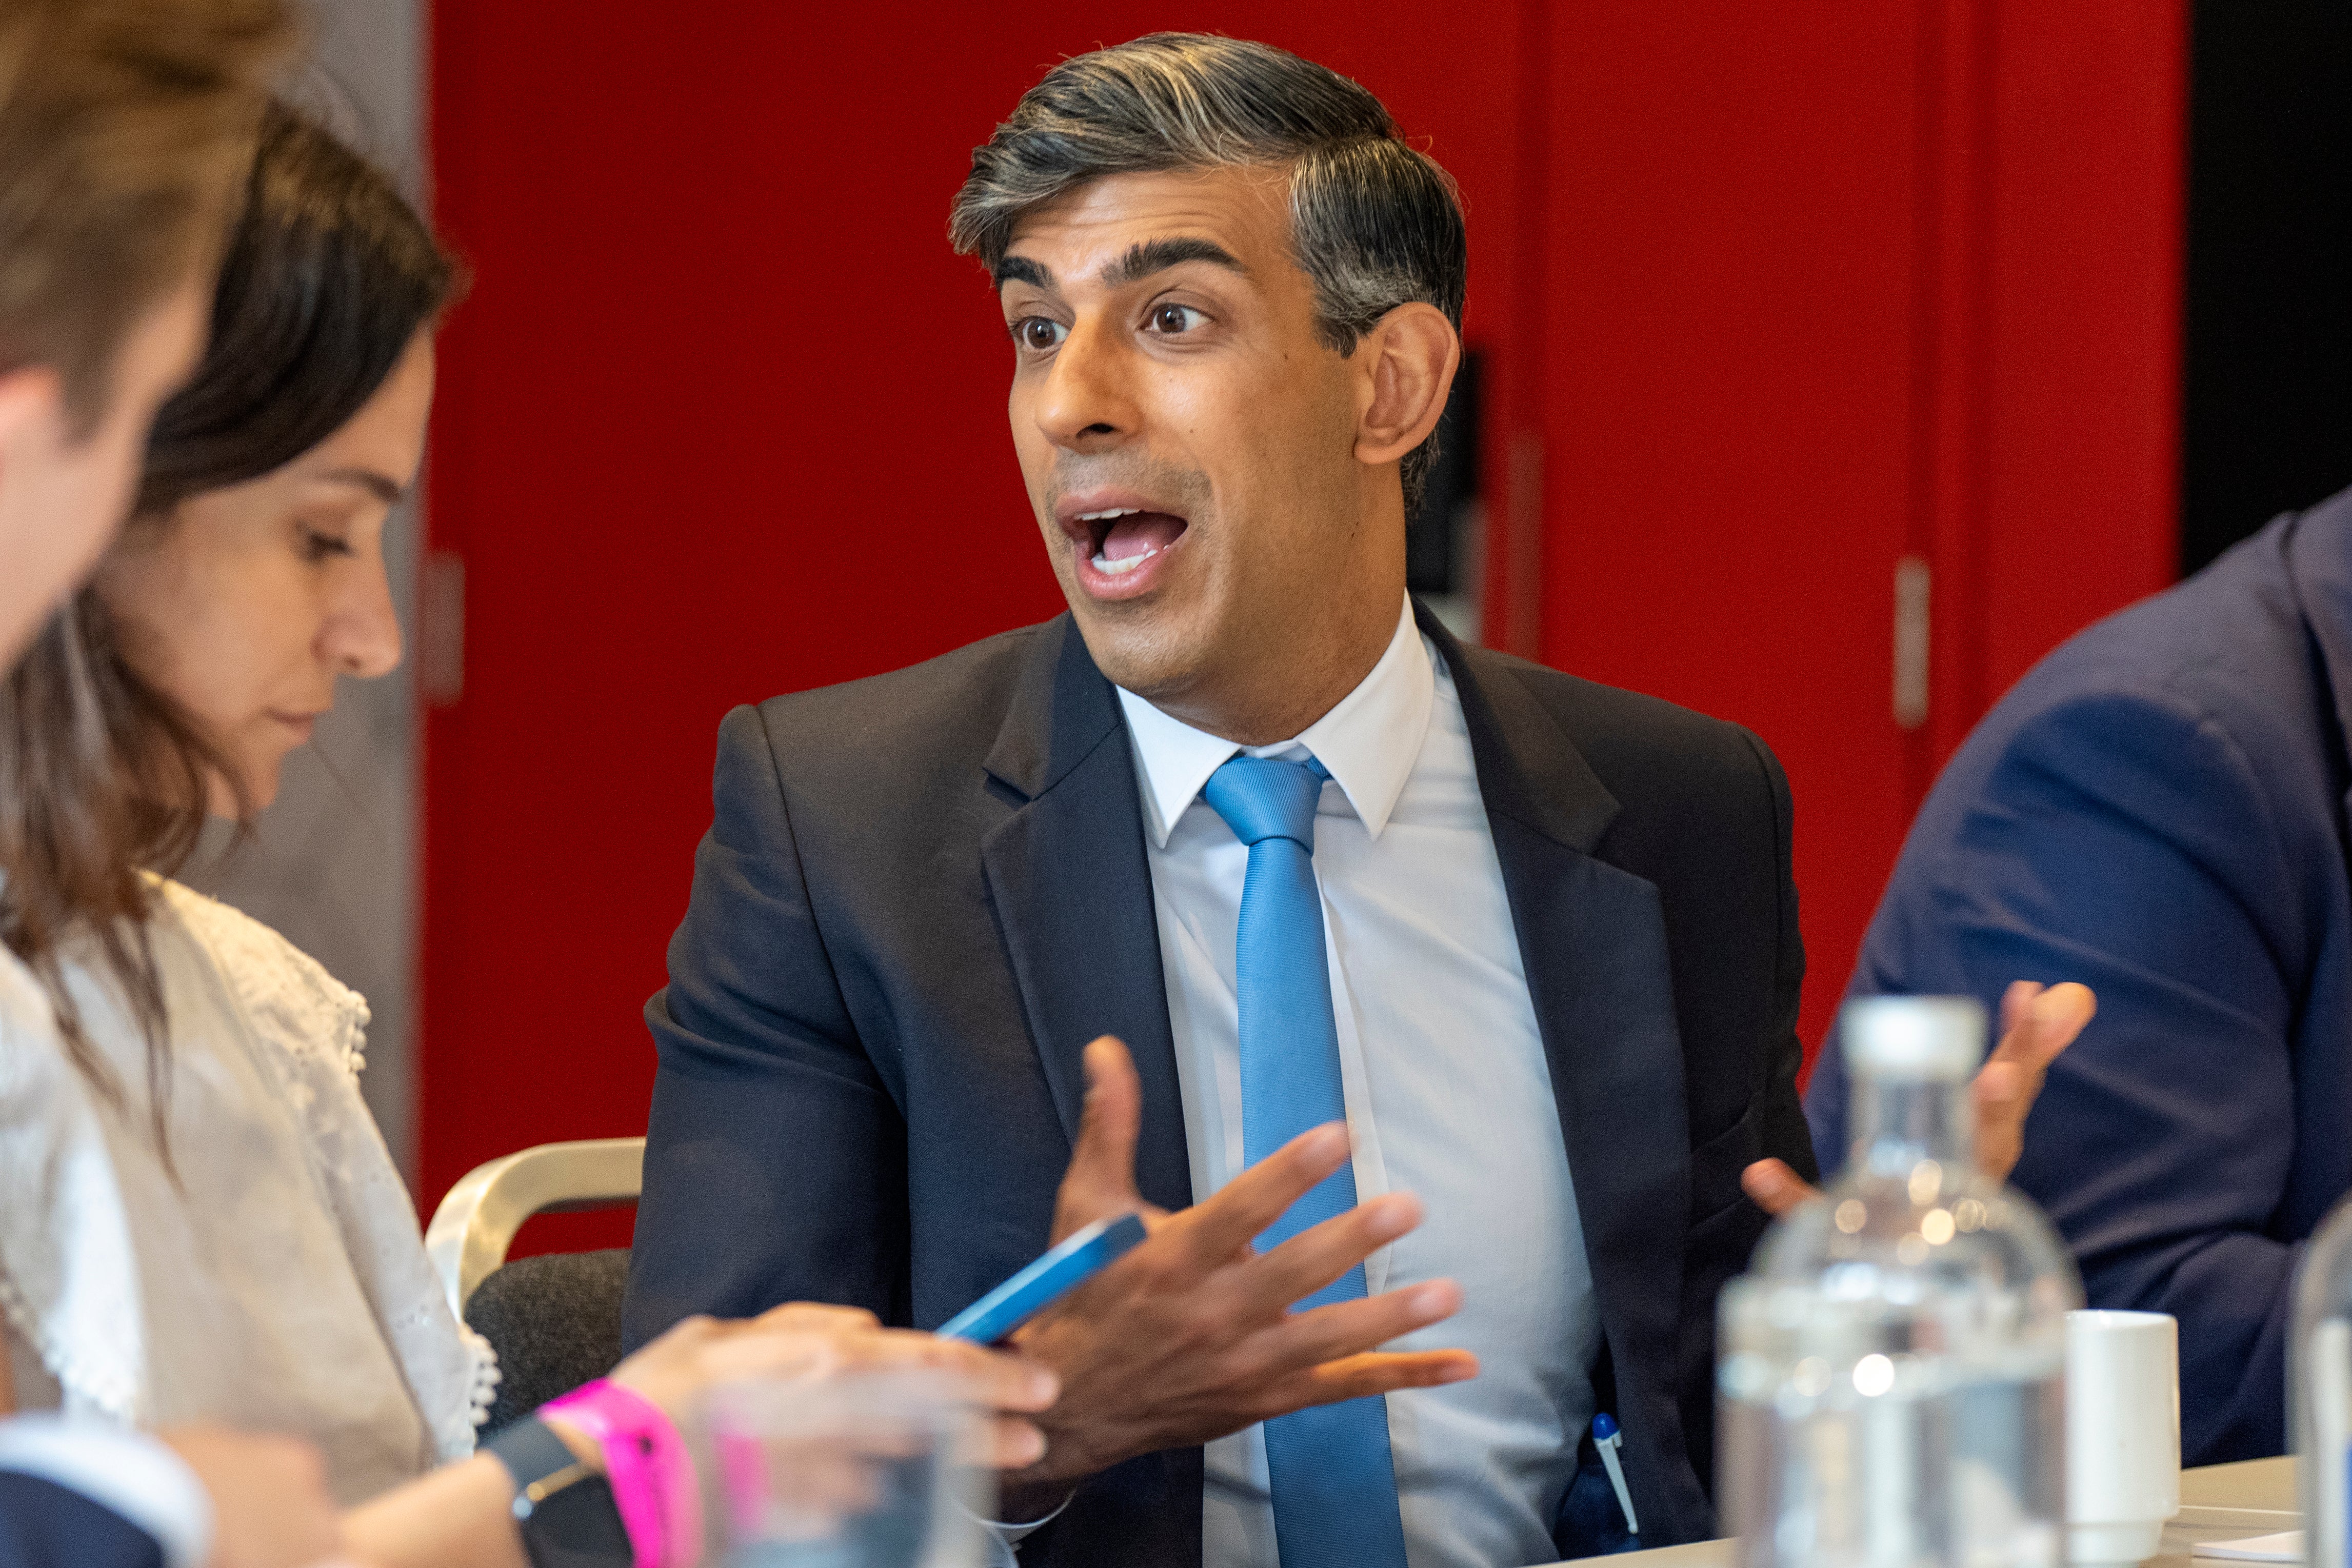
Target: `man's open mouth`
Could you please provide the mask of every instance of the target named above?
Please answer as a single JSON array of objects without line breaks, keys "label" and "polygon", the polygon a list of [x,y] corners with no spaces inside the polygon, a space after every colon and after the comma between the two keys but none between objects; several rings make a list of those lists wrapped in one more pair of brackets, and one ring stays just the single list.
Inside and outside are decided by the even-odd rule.
[{"label": "man's open mouth", "polygon": [[1070,521],[1087,531],[1082,537],[1091,543],[1091,565],[1107,577],[1117,578],[1132,572],[1176,541],[1188,527],[1185,518],[1163,512],[1137,507],[1120,507],[1076,514]]}]

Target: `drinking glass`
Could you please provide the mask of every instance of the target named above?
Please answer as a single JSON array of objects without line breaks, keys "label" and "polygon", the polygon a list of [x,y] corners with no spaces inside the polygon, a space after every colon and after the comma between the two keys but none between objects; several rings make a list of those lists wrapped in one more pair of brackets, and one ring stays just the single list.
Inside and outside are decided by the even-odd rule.
[{"label": "drinking glass", "polygon": [[747,1381],[714,1387],[707,1400],[701,1455],[709,1561],[725,1568],[980,1568],[984,1541],[980,1518],[992,1502],[990,1475],[978,1465],[978,1419],[954,1379],[926,1368],[842,1374],[823,1379]]},{"label": "drinking glass", "polygon": [[2083,1299],[2076,1268],[2052,1227],[2024,1197],[1979,1174],[1969,1083],[1987,1051],[1988,1017],[1975,999],[1881,996],[1846,1003],[1839,1028],[1853,1080],[1856,1135],[1848,1168],[1824,1196],[1775,1222],[1743,1275],[1720,1295],[1717,1486],[1742,1568],[2059,1568],[2066,1546],[2065,1314]]}]

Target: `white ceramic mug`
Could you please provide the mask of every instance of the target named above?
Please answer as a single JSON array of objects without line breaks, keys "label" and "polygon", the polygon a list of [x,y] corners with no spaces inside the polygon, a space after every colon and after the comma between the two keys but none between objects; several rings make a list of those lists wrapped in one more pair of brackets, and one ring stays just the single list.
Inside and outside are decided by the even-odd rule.
[{"label": "white ceramic mug", "polygon": [[2177,1321],[2164,1313],[2091,1310],[2070,1312],[2067,1322],[2066,1398],[2068,1560],[2079,1568],[2111,1568],[2141,1563],[2158,1552],[2164,1523],[2179,1511],[2179,1435]]}]

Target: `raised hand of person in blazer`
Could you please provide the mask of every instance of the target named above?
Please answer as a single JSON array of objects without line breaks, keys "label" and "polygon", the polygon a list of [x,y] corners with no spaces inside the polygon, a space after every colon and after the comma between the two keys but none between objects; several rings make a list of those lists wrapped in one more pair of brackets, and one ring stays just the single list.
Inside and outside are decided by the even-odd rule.
[{"label": "raised hand of person in blazer", "polygon": [[1379,1196],[1260,1255],[1251,1240],[1350,1156],[1345,1127],[1335,1124],[1307,1132],[1203,1201],[1172,1215],[1144,1203],[1135,1186],[1134,1160],[1141,1112],[1140,1084],[1125,1045],[1106,1035],[1086,1051],[1087,1089],[1079,1140],[1057,1197],[1055,1239],[1104,1218],[1139,1212],[1150,1231],[1145,1242],[1014,1337],[1017,1348],[1060,1376],[1061,1398],[1034,1419],[1047,1437],[1043,1459],[1005,1478],[1007,1517],[1017,1519],[1050,1510],[1078,1480],[1139,1454],[1202,1443],[1287,1411],[1401,1389],[1463,1381],[1477,1375],[1477,1359],[1466,1352],[1381,1353],[1378,1345],[1450,1316],[1462,1305],[1459,1287],[1446,1280],[1294,1313],[1291,1308],[1421,1222],[1421,1204],[1407,1193]]},{"label": "raised hand of person in blazer", "polygon": [[[1989,1177],[2005,1182],[2022,1155],[2024,1125],[2051,1063],[2076,1039],[2096,1012],[2096,998],[2087,987],[2071,982],[2047,987],[2022,980],[2012,983],[2001,999],[2001,1040],[1979,1072],[1973,1087],[1979,1168]],[[1753,1163],[1742,1175],[1742,1187],[1760,1207],[1777,1218],[1820,1194],[1777,1158]]]}]

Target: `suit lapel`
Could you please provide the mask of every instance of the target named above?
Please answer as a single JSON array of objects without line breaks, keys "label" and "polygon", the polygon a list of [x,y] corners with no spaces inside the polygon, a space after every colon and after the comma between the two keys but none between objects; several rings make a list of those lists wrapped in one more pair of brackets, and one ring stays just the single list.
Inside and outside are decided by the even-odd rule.
[{"label": "suit lapel", "polygon": [[[2284,530],[2279,545],[2292,593],[2316,650],[2336,722],[2339,742],[2352,737],[2352,507],[2324,505],[2296,517]],[[2352,772],[2352,752],[2340,747],[2333,759],[2341,776]],[[2352,811],[2352,793],[2345,797],[2346,810]]]},{"label": "suit lapel", "polygon": [[1126,1042],[1142,1082],[1143,1120],[1137,1156],[1137,1186],[1147,1200],[1173,1210],[1192,1200],[1189,1162],[1136,775],[1115,690],[1096,666],[1066,614],[1041,632],[986,765],[993,791],[1014,810],[982,839],[982,860],[994,912],[1056,1112],[1074,1147],[1084,1102],[1083,1050],[1097,1036],[1112,1033]]},{"label": "suit lapel", "polygon": [[1505,657],[1460,645],[1423,610],[1420,623],[1440,646],[1455,681],[1555,1093],[1601,1319],[1612,1351],[1627,1440],[1659,1462],[1628,1469],[1643,1517],[1679,1518],[1706,1503],[1687,1466],[1671,1381],[1679,1335],[1684,1236],[1689,1217],[1689,1143],[1682,1047],[1675,1018],[1665,925],[1656,886],[1595,856],[1619,805]]}]

